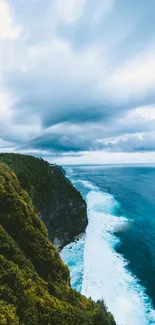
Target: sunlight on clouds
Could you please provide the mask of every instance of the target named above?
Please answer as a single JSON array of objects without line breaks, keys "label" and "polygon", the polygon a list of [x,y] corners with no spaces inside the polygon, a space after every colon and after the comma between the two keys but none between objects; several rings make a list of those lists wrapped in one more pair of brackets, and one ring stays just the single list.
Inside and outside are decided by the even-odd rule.
[{"label": "sunlight on clouds", "polygon": [[153,105],[147,105],[149,106],[144,106],[138,107],[134,110],[128,113],[127,119],[128,118],[129,118],[133,120],[132,123],[137,122],[138,119],[139,122],[144,121],[151,121],[155,120],[155,106]]},{"label": "sunlight on clouds", "polygon": [[[120,142],[124,142],[125,144],[125,142],[134,141],[134,143],[138,140],[143,140],[143,135],[139,133],[136,133],[132,134],[124,134],[120,136],[118,136],[102,139],[97,139],[95,142],[97,143],[106,145],[109,150],[110,146],[110,145],[116,145],[120,143]],[[120,148],[118,147],[121,152],[121,146]],[[113,147],[114,150],[114,146]]]},{"label": "sunlight on clouds", "polygon": [[0,40],[11,39],[15,39],[20,35],[21,31],[20,27],[16,25],[14,21],[13,20],[11,9],[7,2],[0,0]]},{"label": "sunlight on clouds", "polygon": [[119,152],[117,153],[126,152],[144,152],[148,150],[149,151],[155,151],[155,140],[154,142],[155,136],[155,130],[148,132],[133,133],[129,133],[118,136],[108,138],[104,139],[97,139],[95,144],[99,144],[101,149],[103,149],[102,148],[108,152]]},{"label": "sunlight on clouds", "polygon": [[109,75],[107,82],[109,90],[111,89],[114,95],[114,98],[118,98],[121,100],[128,99],[134,97],[145,96],[149,90],[154,89],[155,85],[155,48],[150,51],[146,51],[129,60],[128,62],[111,72]]},{"label": "sunlight on clouds", "polygon": [[95,151],[91,152],[84,152],[81,156],[77,157],[73,156],[67,157],[56,157],[51,159],[48,159],[49,161],[54,162],[58,164],[87,164],[122,164],[149,163],[154,163],[155,161],[155,151],[147,152],[138,152],[128,153],[122,152],[117,153],[101,151]]}]

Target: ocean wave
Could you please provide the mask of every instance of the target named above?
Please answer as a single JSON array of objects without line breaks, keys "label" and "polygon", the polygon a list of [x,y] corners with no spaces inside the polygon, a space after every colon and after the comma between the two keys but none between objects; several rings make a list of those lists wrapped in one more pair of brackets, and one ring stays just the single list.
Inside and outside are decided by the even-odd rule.
[{"label": "ocean wave", "polygon": [[118,325],[142,325],[155,324],[155,313],[151,305],[151,301],[145,293],[145,289],[141,286],[135,276],[127,269],[128,261],[114,250],[119,243],[119,239],[114,234],[118,228],[121,230],[131,222],[124,217],[119,217],[113,214],[118,203],[111,194],[101,192],[92,190],[88,193],[87,197],[88,215],[89,221],[86,233],[86,238],[84,250],[84,266],[82,288],[82,294],[95,300],[103,299],[111,312],[112,312]]},{"label": "ocean wave", "polygon": [[75,289],[80,292],[81,292],[82,288],[83,270],[84,263],[83,259],[84,253],[84,248],[85,238],[83,237],[81,238],[80,238],[76,241],[70,244],[66,245],[63,249],[60,254],[63,260],[68,266],[70,270],[71,281],[71,285],[73,289]]},{"label": "ocean wave", "polygon": [[93,190],[99,190],[99,188],[91,183],[92,182],[78,179],[78,181],[82,183],[86,188]]},{"label": "ocean wave", "polygon": [[88,226],[86,230],[86,238],[66,246],[63,250],[62,255],[63,260],[68,264],[71,272],[71,283],[73,288],[79,291],[86,296],[90,297],[94,300],[103,299],[109,309],[113,314],[118,325],[151,325],[155,324],[155,312],[152,307],[151,301],[145,292],[145,288],[141,286],[138,280],[127,268],[129,261],[124,258],[121,254],[117,253],[115,249],[120,243],[120,239],[115,235],[118,231],[122,231],[129,226],[132,221],[122,216],[116,216],[119,209],[119,204],[110,193],[101,192],[99,188],[88,181],[77,180],[83,184],[85,188],[90,190],[88,194],[86,190],[87,197],[88,219],[89,219]]}]

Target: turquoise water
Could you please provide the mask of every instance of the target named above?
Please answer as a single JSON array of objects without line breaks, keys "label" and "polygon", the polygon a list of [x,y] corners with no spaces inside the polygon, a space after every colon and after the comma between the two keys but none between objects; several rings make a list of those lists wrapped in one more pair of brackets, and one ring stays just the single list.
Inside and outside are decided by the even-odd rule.
[{"label": "turquoise water", "polygon": [[155,168],[144,166],[139,167],[89,166],[79,166],[77,167],[65,167],[68,176],[87,201],[89,221],[85,236],[65,247],[61,253],[62,257],[69,267],[71,272],[71,279],[72,287],[95,300],[104,299],[109,309],[114,315],[118,325],[144,325],[155,324],[155,313],[154,309],[155,303]]}]

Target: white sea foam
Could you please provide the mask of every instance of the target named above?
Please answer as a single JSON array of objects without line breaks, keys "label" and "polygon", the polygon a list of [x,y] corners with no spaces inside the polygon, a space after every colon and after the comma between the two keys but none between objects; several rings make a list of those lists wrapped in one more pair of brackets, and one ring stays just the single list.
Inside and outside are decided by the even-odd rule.
[{"label": "white sea foam", "polygon": [[81,292],[82,288],[83,267],[84,263],[83,261],[84,245],[84,241],[85,239],[83,235],[80,239],[72,243],[65,246],[61,252],[61,257],[65,263],[69,266],[71,279],[71,286],[78,291]]},{"label": "white sea foam", "polygon": [[95,300],[103,299],[111,312],[112,312],[118,325],[142,325],[155,324],[155,312],[151,307],[151,303],[149,299],[146,295],[143,287],[139,285],[138,280],[128,271],[126,267],[128,263],[121,254],[119,254],[114,250],[119,241],[117,237],[113,233],[119,228],[126,226],[130,221],[123,217],[118,217],[114,215],[114,213],[117,203],[111,194],[95,191],[91,183],[84,182],[82,183],[93,190],[87,194],[88,215],[89,221],[86,232],[86,236],[84,252],[84,270],[82,288],[82,294]]},{"label": "white sea foam", "polygon": [[86,188],[93,190],[98,190],[99,188],[98,187],[93,185],[90,181],[86,181],[78,179],[78,181],[82,183]]}]

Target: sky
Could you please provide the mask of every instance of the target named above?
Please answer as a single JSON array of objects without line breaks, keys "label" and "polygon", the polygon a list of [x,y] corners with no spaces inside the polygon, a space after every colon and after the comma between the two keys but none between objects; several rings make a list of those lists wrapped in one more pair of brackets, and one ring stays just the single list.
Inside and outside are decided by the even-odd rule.
[{"label": "sky", "polygon": [[0,152],[16,152],[35,155],[60,164],[107,163],[155,163],[155,18],[155,0],[148,0],[45,0],[33,0],[29,2],[22,0],[0,0]]}]

